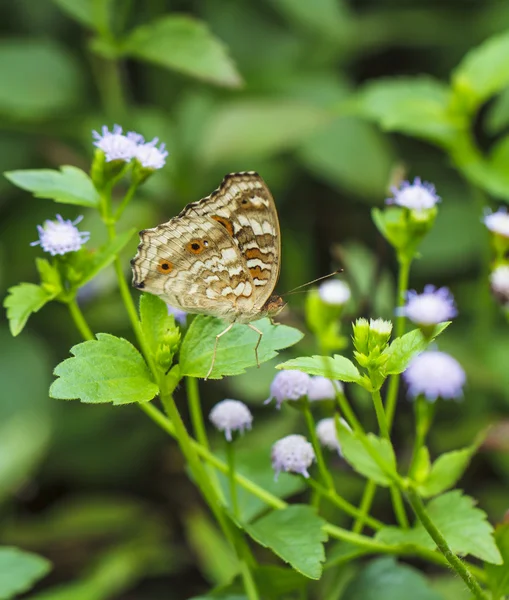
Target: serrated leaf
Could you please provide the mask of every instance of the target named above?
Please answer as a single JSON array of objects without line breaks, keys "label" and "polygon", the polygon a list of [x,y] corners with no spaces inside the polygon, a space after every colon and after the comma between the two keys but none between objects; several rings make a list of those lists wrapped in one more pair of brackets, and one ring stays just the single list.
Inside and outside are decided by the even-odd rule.
[{"label": "serrated leaf", "polygon": [[323,530],[325,521],[317,515],[315,509],[306,505],[293,505],[281,510],[277,510],[260,519],[253,524],[245,525],[246,532],[261,545],[269,548],[297,571],[312,579],[319,579],[322,572],[322,564],[325,559],[323,543],[328,539]]},{"label": "serrated leaf", "polygon": [[[497,565],[502,563],[502,558],[493,538],[493,528],[487,520],[487,515],[480,509],[475,507],[476,500],[463,494],[460,490],[453,490],[430,501],[426,508],[430,518],[445,538],[453,551],[461,555],[471,555]],[[429,549],[435,549],[435,543],[419,521],[412,529],[403,530],[396,527],[384,527],[376,533],[375,539],[392,545],[405,544],[420,546]]]},{"label": "serrated leaf", "polygon": [[51,293],[42,287],[31,283],[23,283],[9,288],[7,297],[4,300],[3,304],[6,309],[9,322],[10,331],[13,336],[17,336],[23,329],[28,319],[31,314],[39,311],[42,307],[56,296],[56,293]]},{"label": "serrated leaf", "polygon": [[500,598],[509,594],[509,523],[504,523],[496,528],[494,536],[503,560],[503,564],[499,565],[494,565],[490,563],[485,563],[485,570],[488,584],[493,593],[493,598]]},{"label": "serrated leaf", "polygon": [[509,85],[509,65],[507,59],[509,52],[509,34],[505,32],[501,34],[491,37],[479,46],[473,49],[466,55],[452,74],[453,89],[460,95],[471,111],[475,110],[478,106],[492,96],[501,91]]},{"label": "serrated leaf", "polygon": [[445,453],[438,457],[433,463],[428,476],[424,482],[419,485],[418,490],[421,496],[426,497],[435,496],[454,486],[461,477],[467,468],[474,453],[476,452],[478,446],[477,444],[470,447]]},{"label": "serrated leaf", "polygon": [[356,576],[350,581],[341,597],[342,600],[406,600],[410,597],[414,600],[442,600],[442,596],[431,588],[425,577],[416,569],[407,565],[397,563],[393,557],[384,557],[377,559],[360,569]]},{"label": "serrated leaf", "polygon": [[408,366],[413,357],[427,348],[431,342],[449,326],[450,321],[435,326],[430,337],[425,337],[419,329],[413,330],[394,340],[382,354],[388,358],[385,368],[386,375],[402,373]]},{"label": "serrated leaf", "polygon": [[51,563],[44,558],[33,553],[23,551],[17,548],[4,546],[0,548],[0,572],[2,575],[0,578],[0,600],[6,600],[12,598],[32,588],[36,581],[45,576],[51,570]]},{"label": "serrated leaf", "polygon": [[65,360],[55,367],[54,373],[58,378],[50,387],[50,396],[57,399],[76,399],[90,403],[101,403],[110,402],[115,405],[151,400],[159,391],[143,358],[133,345],[126,340],[109,334],[99,333],[96,340],[87,341],[70,348],[74,357]]},{"label": "serrated leaf", "polygon": [[379,456],[384,465],[384,469],[377,462],[363,444],[358,434],[351,430],[343,423],[338,419],[336,422],[337,433],[340,444],[343,457],[357,472],[383,486],[389,486],[392,482],[391,474],[396,474],[396,459],[391,445],[389,441],[378,437],[371,433],[366,436],[366,440],[373,449],[373,453]]},{"label": "serrated leaf", "polygon": [[36,259],[36,267],[39,273],[41,280],[41,285],[49,294],[58,295],[62,290],[62,284],[59,270],[46,259],[38,257]]},{"label": "serrated leaf", "polygon": [[124,43],[123,48],[124,53],[197,78],[219,85],[230,87],[240,87],[242,80],[225,46],[209,29],[206,23],[189,16],[179,15],[163,16],[149,24],[141,26],[132,31]]},{"label": "serrated leaf", "polygon": [[358,382],[363,378],[353,363],[345,357],[338,355],[334,355],[334,357],[320,356],[316,355],[311,357],[302,357],[290,360],[280,364],[276,368],[280,369],[299,370],[314,375],[320,375],[331,379],[335,379],[346,382]]},{"label": "serrated leaf", "polygon": [[62,166],[60,171],[48,169],[24,170],[5,172],[6,178],[14,184],[22,189],[32,192],[35,197],[51,199],[58,203],[83,206],[93,208],[97,207],[99,203],[99,196],[89,176],[79,168],[72,166]]},{"label": "serrated leaf", "polygon": [[[180,364],[182,376],[206,377],[212,362],[216,336],[226,329],[227,323],[213,317],[199,315],[194,319],[185,336],[180,349]],[[246,325],[236,324],[229,332],[219,339],[214,366],[210,378],[219,379],[227,375],[236,375],[244,372],[248,368],[256,365],[255,347],[259,337],[257,333]],[[277,355],[277,351],[295,344],[303,337],[302,333],[294,328],[282,325],[272,325],[268,319],[262,319],[254,324],[263,334],[258,350],[258,356],[260,364],[273,358]]]}]

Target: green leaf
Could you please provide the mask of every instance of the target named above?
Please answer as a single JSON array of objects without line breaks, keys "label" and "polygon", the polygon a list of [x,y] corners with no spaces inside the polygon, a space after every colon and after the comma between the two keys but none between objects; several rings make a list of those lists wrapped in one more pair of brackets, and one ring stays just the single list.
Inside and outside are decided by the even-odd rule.
[{"label": "green leaf", "polygon": [[39,311],[43,306],[54,298],[56,294],[52,294],[42,287],[31,283],[22,283],[9,289],[3,304],[6,309],[9,322],[10,331],[13,336],[17,336],[23,329],[28,319],[31,314]]},{"label": "green leaf", "polygon": [[93,208],[97,207],[99,202],[99,196],[89,176],[79,168],[72,166],[62,166],[60,171],[48,169],[22,170],[6,172],[5,175],[12,183],[25,190],[32,192],[35,197],[52,199],[56,202]]},{"label": "green leaf", "polygon": [[174,15],[163,17],[147,25],[141,26],[132,31],[124,43],[123,50],[125,54],[160,65],[215,84],[230,87],[238,87],[242,84],[242,80],[224,44],[210,32],[206,23],[192,17],[181,15]]},{"label": "green leaf", "polygon": [[207,164],[216,164],[234,160],[270,157],[282,151],[292,149],[304,140],[312,132],[327,123],[331,116],[322,108],[298,101],[272,99],[259,99],[255,100],[240,100],[224,104],[212,117],[202,137],[203,144],[198,153]]},{"label": "green leaf", "polygon": [[51,397],[59,399],[78,399],[87,403],[99,403],[110,402],[116,405],[137,402],[149,401],[158,393],[158,389],[144,360],[134,346],[124,339],[109,334],[99,333],[96,340],[87,341],[70,348],[74,357],[64,360],[55,368],[54,373],[58,378],[49,389]]},{"label": "green leaf", "polygon": [[51,563],[41,556],[12,547],[5,547],[0,547],[0,573],[2,573],[0,580],[0,600],[7,600],[31,589],[36,582],[47,574],[51,569]]},{"label": "green leaf", "polygon": [[[454,490],[430,501],[427,505],[427,511],[430,518],[446,539],[453,552],[463,555],[468,554],[497,565],[502,563],[502,558],[493,538],[493,528],[487,520],[486,514],[481,510],[475,507],[475,500],[469,496],[463,495],[460,490]],[[392,545],[405,544],[414,545],[430,549],[435,549],[435,543],[419,521],[412,529],[404,530],[394,527],[384,527],[377,532],[375,539]]]},{"label": "green leaf", "polygon": [[77,285],[81,287],[92,279],[103,269],[113,262],[116,257],[128,243],[136,231],[134,228],[120,234],[113,240],[109,242],[97,250],[89,254],[89,260],[86,260],[83,265],[83,270]]},{"label": "green leaf", "polygon": [[349,26],[348,13],[343,7],[343,3],[337,2],[337,0],[315,0],[311,3],[307,2],[301,2],[294,0],[272,0],[272,4],[277,9],[291,21],[320,36],[321,41],[325,37],[332,43],[338,45],[338,41],[345,37],[349,32]]},{"label": "green leaf", "polygon": [[319,579],[322,572],[322,564],[325,559],[323,543],[328,539],[323,530],[325,521],[317,515],[315,509],[306,505],[293,505],[281,510],[277,510],[260,519],[253,524],[245,525],[246,532],[256,541],[263,546],[269,548],[276,554],[300,573],[311,579]]},{"label": "green leaf", "polygon": [[331,379],[335,379],[346,382],[360,382],[362,377],[353,363],[345,357],[338,355],[334,355],[334,357],[320,356],[316,355],[311,357],[302,357],[290,360],[280,364],[275,368],[280,369],[299,370],[314,375],[320,375]]},{"label": "green leaf", "polygon": [[77,103],[82,89],[82,74],[78,65],[65,47],[61,47],[51,40],[33,39],[23,36],[17,38],[5,39],[0,42],[0,80],[3,84],[0,88],[0,114],[14,119],[37,120],[43,121],[51,116],[63,117],[65,111],[70,111]]},{"label": "green leaf", "polygon": [[460,96],[462,102],[467,105],[468,110],[472,112],[488,99],[504,89],[509,85],[509,65],[507,59],[509,52],[509,33],[505,32],[487,40],[479,46],[471,50],[452,73],[452,82],[454,91]]},{"label": "green leaf", "polygon": [[62,283],[59,270],[46,259],[38,257],[36,259],[36,266],[40,276],[41,282],[41,286],[50,294],[56,296],[62,291]]},{"label": "green leaf", "polygon": [[99,3],[92,0],[53,0],[53,2],[59,6],[63,12],[81,24],[100,31],[108,30],[110,26],[111,14],[115,4],[115,0],[103,0]]},{"label": "green leaf", "polygon": [[368,566],[364,566],[350,582],[341,597],[342,600],[406,600],[410,597],[414,600],[442,600],[442,596],[431,588],[425,577],[416,569],[407,565],[397,563],[393,557],[384,557],[372,561]]},{"label": "green leaf", "polygon": [[[227,323],[213,317],[199,315],[194,319],[185,336],[180,349],[180,366],[182,376],[206,377],[212,362],[216,336],[226,329]],[[256,365],[255,347],[259,338],[257,333],[244,324],[236,324],[229,332],[219,339],[214,366],[210,378],[219,379],[226,375],[236,375],[244,372],[248,368]],[[297,329],[282,325],[272,325],[268,319],[262,319],[254,324],[263,334],[258,350],[258,356],[260,364],[273,358],[277,355],[277,351],[295,344],[304,336]]]},{"label": "green leaf", "polygon": [[509,594],[509,523],[504,523],[496,528],[494,536],[503,560],[503,564],[499,565],[494,565],[490,563],[485,563],[485,570],[487,578],[487,582],[493,594],[493,598],[499,598]]},{"label": "green leaf", "polygon": [[377,122],[384,130],[401,132],[445,146],[453,145],[459,133],[466,128],[466,120],[463,115],[454,113],[450,107],[452,95],[450,89],[440,82],[428,77],[412,77],[414,78],[379,79],[364,86],[353,102],[349,102],[345,108],[347,112],[351,112]]},{"label": "green leaf", "polygon": [[438,457],[431,466],[431,471],[425,481],[418,486],[418,490],[421,496],[426,497],[435,496],[454,486],[461,477],[468,466],[473,455],[476,451],[479,444],[475,444],[466,448],[445,453]]},{"label": "green leaf", "polygon": [[384,468],[375,460],[362,442],[360,436],[348,428],[338,419],[336,422],[337,433],[340,443],[343,456],[348,463],[360,474],[382,486],[389,486],[392,482],[391,474],[396,475],[396,459],[391,445],[389,441],[378,437],[370,433],[366,437],[367,442],[371,447],[374,455],[375,453],[383,463]]},{"label": "green leaf", "polygon": [[449,326],[450,321],[435,326],[430,336],[426,338],[419,329],[413,330],[394,340],[382,355],[389,357],[385,367],[386,375],[402,373],[407,367],[409,363],[415,355],[425,350],[433,340],[445,330]]},{"label": "green leaf", "polygon": [[174,317],[169,315],[167,306],[161,298],[151,294],[142,294],[140,298],[140,318],[143,332],[146,340],[154,354],[159,344],[162,340],[169,327],[174,326]]}]

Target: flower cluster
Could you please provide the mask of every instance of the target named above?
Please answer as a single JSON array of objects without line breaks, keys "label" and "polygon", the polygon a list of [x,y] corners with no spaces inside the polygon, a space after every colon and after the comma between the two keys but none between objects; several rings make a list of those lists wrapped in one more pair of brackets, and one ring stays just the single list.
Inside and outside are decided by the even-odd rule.
[{"label": "flower cluster", "polygon": [[426,182],[421,182],[420,178],[416,177],[413,182],[403,181],[399,188],[392,186],[391,191],[394,197],[386,199],[386,204],[392,204],[407,208],[418,212],[432,209],[441,200],[437,194],[433,184]]},{"label": "flower cluster", "polygon": [[300,474],[309,479],[309,474],[307,470],[315,459],[315,455],[312,444],[308,442],[304,436],[296,434],[292,434],[285,437],[277,441],[272,448],[272,465],[277,477],[281,471]]},{"label": "flower cluster", "polygon": [[[337,435],[335,419],[332,417],[320,419],[316,426],[316,434],[321,445],[333,451],[337,451],[340,456],[342,455],[340,444]],[[343,425],[349,429],[351,429],[343,418],[339,419]]]},{"label": "flower cluster", "polygon": [[264,404],[269,404],[273,398],[276,402],[276,408],[279,409],[284,401],[298,401],[307,397],[309,401],[335,400],[337,394],[343,392],[343,388],[341,382],[337,381],[333,381],[327,378],[320,376],[311,377],[307,374],[297,370],[285,370],[279,372],[274,378],[270,387],[270,395]]},{"label": "flower cluster", "polygon": [[57,214],[55,220],[46,220],[42,226],[38,225],[37,229],[39,233],[39,240],[32,242],[30,246],[40,245],[44,251],[49,253],[53,256],[58,255],[63,255],[67,253],[77,251],[90,239],[90,232],[80,232],[76,226],[84,217],[80,216],[73,221],[69,220],[64,220],[61,215]]},{"label": "flower cluster", "polygon": [[403,376],[408,386],[408,392],[412,398],[422,394],[428,400],[433,402],[440,397],[444,399],[457,399],[462,397],[466,376],[464,371],[458,361],[448,354],[434,350],[424,352],[412,359]]},{"label": "flower cluster", "polygon": [[395,310],[397,314],[405,316],[413,322],[421,326],[430,326],[450,320],[456,316],[457,312],[453,296],[449,290],[444,287],[437,289],[432,285],[425,285],[423,294],[419,294],[413,290],[407,291],[407,298],[405,306]]},{"label": "flower cluster", "polygon": [[334,280],[326,281],[319,286],[318,291],[319,296],[322,301],[327,304],[341,306],[347,303],[351,296],[351,292],[349,286],[341,280],[336,279]]},{"label": "flower cluster", "polygon": [[162,168],[168,155],[164,142],[157,147],[159,139],[155,138],[149,142],[145,142],[143,136],[135,132],[122,133],[122,127],[115,124],[111,132],[106,126],[103,126],[101,132],[93,131],[94,145],[104,153],[107,162],[118,161],[129,162],[134,159],[138,161],[143,168],[154,170]]},{"label": "flower cluster", "polygon": [[214,406],[209,415],[209,419],[218,430],[224,432],[227,441],[232,441],[232,432],[238,431],[242,434],[245,429],[251,429],[253,418],[251,413],[246,405],[242,402],[235,400],[225,399]]}]

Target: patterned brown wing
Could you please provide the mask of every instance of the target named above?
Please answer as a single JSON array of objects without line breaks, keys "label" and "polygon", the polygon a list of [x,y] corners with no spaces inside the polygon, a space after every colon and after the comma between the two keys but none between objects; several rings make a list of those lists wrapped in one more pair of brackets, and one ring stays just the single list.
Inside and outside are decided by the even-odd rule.
[{"label": "patterned brown wing", "polygon": [[131,262],[133,270],[133,286],[161,297],[164,301],[187,312],[209,314],[233,321],[239,316],[253,311],[255,298],[253,281],[238,248],[225,228],[216,221],[204,216],[182,214],[157,227],[140,232],[141,242],[136,256]]},{"label": "patterned brown wing", "polygon": [[219,223],[232,238],[245,260],[254,284],[255,310],[261,310],[273,292],[279,277],[281,248],[279,222],[274,200],[266,183],[256,172],[231,173],[225,177],[219,188],[207,197],[186,206],[179,216],[207,216]]}]

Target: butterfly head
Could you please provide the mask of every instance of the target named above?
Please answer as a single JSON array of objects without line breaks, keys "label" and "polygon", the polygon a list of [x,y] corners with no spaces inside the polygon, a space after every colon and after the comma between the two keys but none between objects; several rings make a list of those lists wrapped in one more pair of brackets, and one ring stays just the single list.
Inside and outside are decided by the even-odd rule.
[{"label": "butterfly head", "polygon": [[266,302],[262,308],[262,312],[266,315],[270,317],[275,316],[280,313],[282,309],[286,306],[286,302],[282,298],[281,296],[276,295],[272,295]]}]

